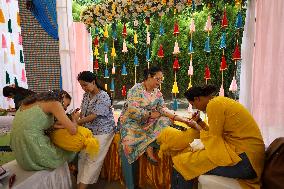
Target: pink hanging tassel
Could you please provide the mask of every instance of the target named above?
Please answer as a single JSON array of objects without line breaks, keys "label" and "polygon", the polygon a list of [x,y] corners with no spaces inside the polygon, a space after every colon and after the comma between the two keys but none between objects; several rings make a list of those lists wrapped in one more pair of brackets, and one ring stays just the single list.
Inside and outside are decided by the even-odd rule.
[{"label": "pink hanging tassel", "polygon": [[224,96],[224,89],[222,84],[219,92],[219,96]]},{"label": "pink hanging tassel", "polygon": [[11,1],[10,0],[6,0],[6,3],[10,3]]},{"label": "pink hanging tassel", "polygon": [[234,76],[233,79],[230,85],[229,91],[236,92],[238,89],[237,82]]},{"label": "pink hanging tassel", "polygon": [[22,37],[20,32],[19,35],[19,45],[22,45]]},{"label": "pink hanging tassel", "polygon": [[25,70],[23,68],[22,71],[22,75],[21,80],[24,82],[26,82]]},{"label": "pink hanging tassel", "polygon": [[7,48],[7,44],[6,39],[4,34],[2,34],[2,48]]}]

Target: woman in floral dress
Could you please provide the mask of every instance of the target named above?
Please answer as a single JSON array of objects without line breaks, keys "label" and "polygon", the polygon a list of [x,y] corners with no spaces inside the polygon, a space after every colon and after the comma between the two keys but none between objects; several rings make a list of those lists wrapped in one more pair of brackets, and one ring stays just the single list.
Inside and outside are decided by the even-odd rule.
[{"label": "woman in floral dress", "polygon": [[128,92],[126,102],[120,117],[121,131],[121,137],[122,151],[121,155],[122,161],[122,167],[126,185],[128,189],[134,188],[137,183],[134,179],[137,168],[137,160],[145,151],[149,161],[157,165],[157,160],[153,154],[153,148],[151,146],[158,136],[162,129],[172,124],[172,121],[176,120],[190,124],[192,123],[187,118],[176,115],[165,106],[162,93],[158,89],[163,80],[163,75],[162,70],[158,67],[153,67],[144,71],[144,82],[135,84]]}]

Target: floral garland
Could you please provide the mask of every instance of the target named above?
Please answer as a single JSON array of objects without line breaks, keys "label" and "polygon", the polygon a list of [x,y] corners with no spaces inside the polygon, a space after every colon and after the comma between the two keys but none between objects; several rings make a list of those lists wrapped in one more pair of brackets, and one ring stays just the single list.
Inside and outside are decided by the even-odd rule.
[{"label": "floral garland", "polygon": [[192,4],[192,0],[106,0],[102,2],[88,7],[82,11],[81,16],[81,21],[89,27],[93,27],[101,25],[103,26],[111,23],[115,21],[126,19],[135,19],[138,15],[145,14],[148,18],[150,15],[157,14],[160,16],[162,16],[166,13],[172,8],[174,7],[178,13],[179,12],[182,11],[185,7]]}]

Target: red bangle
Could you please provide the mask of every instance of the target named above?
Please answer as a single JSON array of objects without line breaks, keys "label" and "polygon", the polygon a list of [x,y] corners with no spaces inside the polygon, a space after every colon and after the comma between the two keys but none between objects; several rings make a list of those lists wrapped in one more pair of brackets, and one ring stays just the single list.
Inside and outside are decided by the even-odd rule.
[{"label": "red bangle", "polygon": [[175,121],[175,117],[178,115],[174,115],[172,119],[172,123],[173,122]]}]

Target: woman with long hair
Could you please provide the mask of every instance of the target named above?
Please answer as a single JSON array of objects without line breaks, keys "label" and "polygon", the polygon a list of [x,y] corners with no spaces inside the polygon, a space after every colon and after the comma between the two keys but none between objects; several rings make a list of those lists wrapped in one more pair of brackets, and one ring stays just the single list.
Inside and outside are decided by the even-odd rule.
[{"label": "woman with long hair", "polygon": [[13,85],[9,85],[11,86],[5,86],[3,89],[3,96],[8,98],[12,98],[14,101],[15,105],[15,109],[18,110],[19,106],[20,107],[22,100],[31,95],[35,93],[36,92],[31,91],[31,90],[20,87]]},{"label": "woman with long hair", "polygon": [[56,92],[50,91],[45,93],[34,94],[24,99],[21,105],[15,115],[13,122],[11,134],[11,147],[18,163],[24,170],[34,170],[55,169],[73,157],[73,153],[64,150],[55,146],[44,132],[47,129],[54,126],[55,117],[71,135],[77,134],[77,128],[76,123],[70,120],[65,113],[64,106],[67,106],[68,100],[61,92]]},{"label": "woman with long hair", "polygon": [[78,74],[77,79],[85,93],[81,104],[81,112],[75,115],[75,119],[79,125],[82,125],[92,131],[95,138],[99,140],[100,149],[96,157],[91,157],[83,151],[79,154],[78,169],[77,183],[79,189],[85,189],[90,184],[96,183],[100,174],[104,159],[108,151],[110,145],[112,141],[114,134],[114,129],[115,123],[112,108],[112,104],[110,95],[104,89],[98,82],[95,74],[89,71],[84,71]]}]

